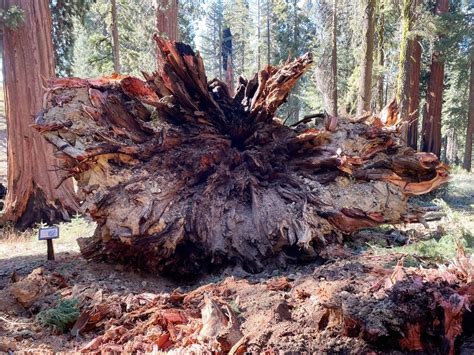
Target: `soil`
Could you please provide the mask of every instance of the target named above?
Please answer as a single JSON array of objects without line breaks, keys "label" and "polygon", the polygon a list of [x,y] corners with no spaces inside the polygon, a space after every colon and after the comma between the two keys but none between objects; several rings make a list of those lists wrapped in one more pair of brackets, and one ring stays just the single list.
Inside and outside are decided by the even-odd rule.
[{"label": "soil", "polygon": [[[397,354],[414,351],[437,354],[448,353],[449,343],[440,322],[443,318],[443,308],[439,305],[436,297],[448,298],[463,286],[458,282],[447,285],[436,266],[425,275],[419,268],[396,266],[404,255],[398,254],[375,255],[369,251],[357,252],[358,244],[367,241],[362,238],[348,247],[336,247],[330,252],[333,256],[320,263],[291,266],[285,269],[266,270],[258,275],[248,274],[241,269],[228,269],[217,275],[211,275],[191,283],[148,275],[121,265],[87,262],[76,253],[60,253],[54,262],[45,261],[43,256],[22,257],[0,260],[0,298],[0,347],[30,352],[52,353],[77,351],[83,349],[121,352],[163,350],[178,353],[198,353],[211,350],[225,353],[230,349],[205,340],[199,335],[204,317],[205,298],[209,297],[222,307],[227,306],[235,314],[244,350],[254,352],[366,354]],[[91,322],[77,334],[61,333],[38,322],[37,313],[54,306],[60,298],[69,298],[73,296],[79,298],[83,315],[95,302],[94,310],[108,308],[98,312],[99,322]],[[159,328],[173,335],[165,344],[150,343],[150,333],[157,321],[151,318],[170,310],[183,313],[185,325],[167,323]],[[456,338],[457,351],[462,354],[472,353],[474,341],[472,325],[473,318],[465,315],[460,321],[466,332]],[[33,293],[36,280],[41,280],[41,290],[36,295],[32,304],[25,309],[12,296],[15,285],[25,282],[22,287]],[[394,243],[393,234],[379,232],[387,244]],[[118,329],[127,329],[127,333],[118,333]],[[100,347],[90,346],[100,341]],[[96,298],[100,294],[99,308]]]}]

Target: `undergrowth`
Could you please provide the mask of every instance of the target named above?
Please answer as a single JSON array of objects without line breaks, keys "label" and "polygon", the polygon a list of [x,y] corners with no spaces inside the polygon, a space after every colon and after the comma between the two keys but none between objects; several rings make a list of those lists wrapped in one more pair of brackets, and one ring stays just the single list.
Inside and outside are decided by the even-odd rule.
[{"label": "undergrowth", "polygon": [[58,332],[65,333],[76,321],[80,315],[80,311],[78,306],[79,302],[77,299],[63,299],[58,302],[56,307],[45,310],[39,313],[37,317],[38,320],[43,326],[52,328]]},{"label": "undergrowth", "polygon": [[[429,194],[412,198],[411,202],[415,205],[422,206],[437,205],[445,216],[440,222],[433,222],[437,226],[436,230],[431,232],[428,239],[418,240],[411,237],[406,245],[388,248],[375,241],[369,245],[372,251],[376,254],[403,253],[410,257],[404,261],[415,265],[425,261],[429,263],[444,263],[455,258],[458,249],[458,245],[462,245],[467,255],[474,255],[474,174],[455,167],[451,172],[451,181],[447,184]],[[388,233],[387,228],[392,226],[383,226],[373,230],[383,233]]]}]

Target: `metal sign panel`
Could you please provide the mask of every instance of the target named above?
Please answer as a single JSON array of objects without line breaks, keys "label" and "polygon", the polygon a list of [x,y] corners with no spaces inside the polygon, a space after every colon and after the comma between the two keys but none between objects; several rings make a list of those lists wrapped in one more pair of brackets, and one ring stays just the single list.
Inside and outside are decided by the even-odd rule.
[{"label": "metal sign panel", "polygon": [[39,228],[38,239],[41,240],[58,239],[59,237],[59,227],[55,226],[53,227],[43,227]]}]

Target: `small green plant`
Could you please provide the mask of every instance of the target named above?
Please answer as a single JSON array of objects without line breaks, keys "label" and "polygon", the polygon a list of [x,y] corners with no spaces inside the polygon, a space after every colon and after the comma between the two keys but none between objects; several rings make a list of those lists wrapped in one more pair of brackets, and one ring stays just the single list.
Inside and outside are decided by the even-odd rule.
[{"label": "small green plant", "polygon": [[63,299],[58,302],[56,307],[45,310],[39,313],[37,317],[38,321],[44,326],[53,328],[56,331],[64,333],[69,329],[80,316],[80,311],[78,306],[79,302],[77,299]]}]

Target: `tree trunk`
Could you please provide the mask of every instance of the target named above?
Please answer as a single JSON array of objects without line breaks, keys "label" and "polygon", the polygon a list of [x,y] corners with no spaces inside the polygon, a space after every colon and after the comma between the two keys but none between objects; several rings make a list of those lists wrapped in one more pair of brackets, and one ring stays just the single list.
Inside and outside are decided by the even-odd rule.
[{"label": "tree trunk", "polygon": [[234,94],[234,82],[233,59],[233,49],[232,34],[230,28],[225,28],[223,33],[222,50],[222,60],[224,72],[224,81],[229,89],[229,93],[232,97]]},{"label": "tree trunk", "polygon": [[411,52],[409,69],[410,87],[409,85],[408,117],[408,121],[407,144],[414,149],[417,149],[418,143],[418,124],[420,100],[420,84],[421,62],[421,58],[422,50],[420,42],[420,39],[417,35],[410,43]]},{"label": "tree trunk", "polygon": [[160,35],[173,41],[177,41],[179,36],[178,27],[178,0],[155,0],[156,14],[156,25],[158,32]]},{"label": "tree trunk", "polygon": [[[402,19],[402,31],[400,43],[399,65],[396,92],[396,99],[399,105],[399,113],[403,122],[407,122],[408,118],[409,84],[410,63],[411,47],[411,42],[409,39],[409,35],[412,25],[413,14],[412,11],[413,0],[403,0]],[[407,131],[405,128],[405,137]]]},{"label": "tree trunk", "polygon": [[4,28],[4,62],[5,98],[8,139],[8,189],[3,220],[11,221],[20,227],[30,226],[37,222],[53,223],[67,218],[79,208],[74,194],[72,180],[61,182],[61,176],[57,170],[61,163],[53,157],[53,150],[35,130],[31,128],[35,115],[42,109],[42,95],[43,89],[42,78],[54,78],[54,58],[51,35],[51,18],[47,0],[32,1],[28,0],[5,0],[6,8],[15,5],[23,9],[25,13],[25,23],[16,30]]},{"label": "tree trunk", "polygon": [[332,105],[330,115],[337,116],[338,111],[337,102],[338,98],[337,89],[337,0],[333,0],[333,8],[332,39],[332,45],[331,66],[332,88],[331,97],[332,95]]},{"label": "tree trunk", "polygon": [[270,29],[272,9],[272,0],[267,0],[267,4],[266,13],[267,11],[266,18],[267,41],[267,64],[270,65],[271,63],[271,33]]},{"label": "tree trunk", "polygon": [[114,71],[119,74],[121,70],[120,59],[119,37],[118,32],[117,11],[116,0],[111,0],[111,9],[112,25],[111,23],[112,31],[112,41],[113,57]]},{"label": "tree trunk", "polygon": [[413,28],[416,19],[417,7],[417,0],[404,0],[403,7],[402,34],[400,45],[399,70],[397,85],[397,99],[399,106],[400,121],[404,123],[402,130],[402,139],[415,150],[417,146],[419,103],[419,88],[420,76],[421,54],[421,48],[418,37],[411,39],[410,34]]},{"label": "tree trunk", "polygon": [[377,27],[378,47],[378,63],[380,72],[377,83],[377,109],[380,113],[385,105],[384,102],[384,79],[385,51],[384,47],[385,27],[384,4],[384,0],[380,0],[379,19]]},{"label": "tree trunk", "polygon": [[473,136],[474,128],[474,58],[471,57],[470,76],[469,102],[468,120],[466,134],[466,139],[464,157],[463,165],[466,170],[471,171],[472,155]]},{"label": "tree trunk", "polygon": [[[432,55],[426,102],[424,109],[423,125],[422,130],[422,150],[434,153],[439,156],[441,151],[441,122],[442,102],[444,71],[444,62],[442,55],[439,51],[434,51]],[[449,0],[438,0],[436,6],[436,14],[440,15],[447,12],[449,8]]]},{"label": "tree trunk", "polygon": [[[62,166],[77,178],[84,198],[83,209],[100,225],[94,238],[80,241],[82,254],[87,258],[113,260],[136,264],[151,271],[187,275],[194,275],[237,263],[250,272],[261,272],[265,264],[310,260],[319,256],[329,242],[335,243],[342,234],[349,234],[361,228],[414,218],[408,211],[407,196],[427,193],[447,180],[447,169],[433,154],[417,153],[409,148],[399,146],[391,122],[396,108],[391,105],[386,118],[332,119],[316,129],[301,126],[289,127],[274,119],[277,110],[297,81],[311,66],[312,56],[307,54],[280,67],[267,66],[250,80],[240,79],[235,96],[230,97],[226,84],[216,79],[208,82],[201,57],[185,44],[164,41],[156,37],[164,70],[152,75],[145,74],[146,82],[133,78],[84,80],[76,78],[51,81],[45,100],[44,121],[37,127],[49,142],[70,159]],[[71,95],[71,100],[63,104],[58,100],[66,94]]]},{"label": "tree trunk", "polygon": [[337,116],[338,111],[337,102],[337,1],[333,0],[332,9],[328,3],[326,8],[330,16],[328,15],[327,21],[324,26],[325,31],[330,31],[332,35],[329,43],[324,44],[323,54],[317,64],[314,77],[316,86],[323,97],[324,109],[330,116]]},{"label": "tree trunk", "polygon": [[447,131],[446,136],[447,140],[446,145],[446,162],[449,164],[456,164],[457,160],[457,156],[458,146],[456,130],[453,128],[449,128]]},{"label": "tree trunk", "polygon": [[261,23],[261,7],[260,0],[257,0],[257,70],[259,71],[261,68],[261,29],[260,31]]},{"label": "tree trunk", "polygon": [[357,114],[362,115],[364,111],[366,112],[370,111],[371,98],[372,94],[372,75],[373,61],[374,39],[374,33],[375,23],[374,19],[375,7],[375,0],[364,0],[363,32],[364,41],[363,42],[363,54],[360,69],[361,67],[359,84],[357,108]]}]

